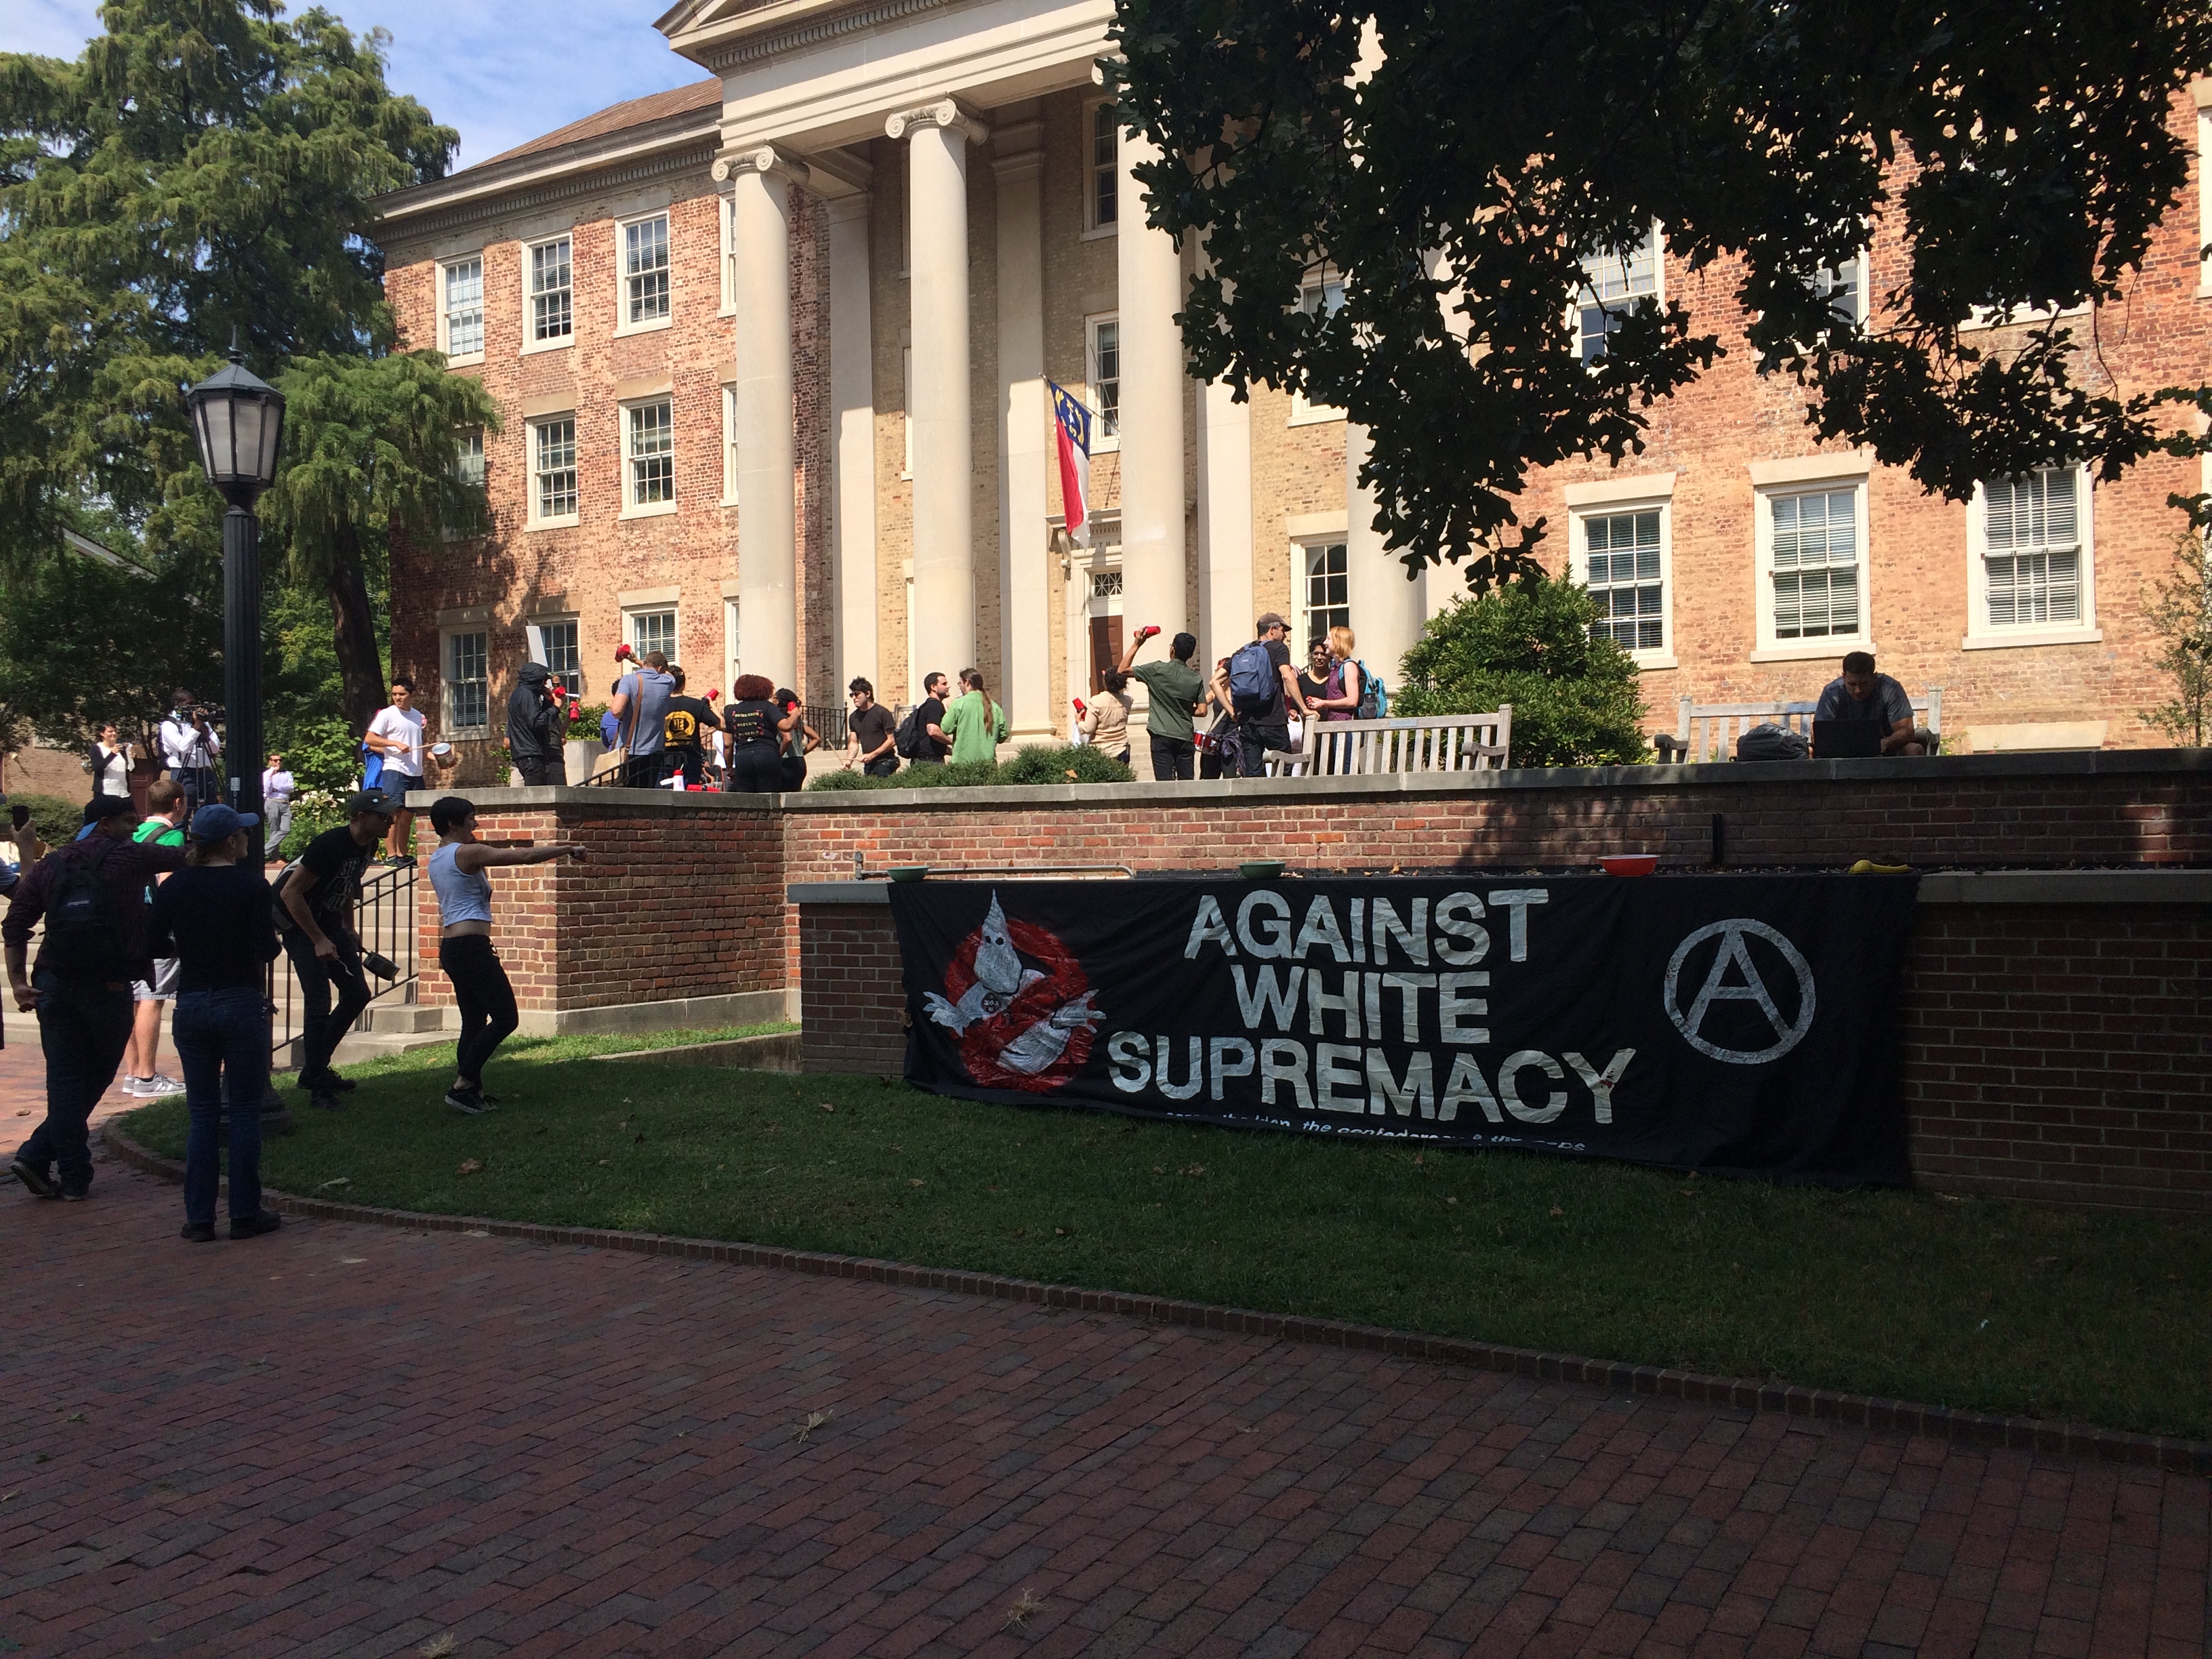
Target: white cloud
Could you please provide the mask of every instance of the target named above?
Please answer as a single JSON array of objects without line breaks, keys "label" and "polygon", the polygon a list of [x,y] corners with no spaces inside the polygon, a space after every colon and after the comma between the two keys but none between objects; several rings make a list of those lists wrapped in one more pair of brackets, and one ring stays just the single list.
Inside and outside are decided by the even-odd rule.
[{"label": "white cloud", "polygon": [[[462,134],[456,167],[470,165],[617,102],[704,79],[705,70],[672,53],[651,23],[666,5],[607,5],[604,0],[335,0],[332,9],[358,33],[380,26],[392,34],[388,79],[396,90],[414,95],[440,120]],[[0,49],[74,58],[97,28],[97,0],[9,0],[0,9]]]}]

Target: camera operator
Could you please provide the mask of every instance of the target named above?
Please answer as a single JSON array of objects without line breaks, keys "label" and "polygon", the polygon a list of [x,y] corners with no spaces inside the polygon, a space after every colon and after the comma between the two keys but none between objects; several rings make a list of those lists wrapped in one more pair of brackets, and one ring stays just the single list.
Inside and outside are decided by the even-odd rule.
[{"label": "camera operator", "polygon": [[564,743],[569,717],[564,689],[544,665],[532,661],[523,664],[507,707],[506,733],[510,758],[526,787],[557,787],[565,783]]},{"label": "camera operator", "polygon": [[201,803],[216,801],[222,797],[215,770],[216,759],[222,754],[222,742],[211,726],[210,708],[198,703],[190,690],[179,687],[173,693],[170,713],[159,727],[159,740],[168,776],[183,789],[187,819]]}]

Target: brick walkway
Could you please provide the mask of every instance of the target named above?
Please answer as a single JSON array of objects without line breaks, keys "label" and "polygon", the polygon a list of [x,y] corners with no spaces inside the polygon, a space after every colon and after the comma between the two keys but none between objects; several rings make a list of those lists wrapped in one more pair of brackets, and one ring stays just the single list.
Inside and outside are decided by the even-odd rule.
[{"label": "brick walkway", "polygon": [[[90,1204],[61,1207],[0,1192],[9,1322],[0,1370],[0,1638],[34,1655],[554,1655],[1218,1653],[2086,1654],[2202,1656],[2206,1646],[2208,1482],[2102,1464],[1953,1449],[1933,1442],[1349,1353],[829,1279],[313,1221],[250,1244],[182,1245],[175,1189],[106,1163]],[[1018,1634],[1006,1626],[1024,1593],[1042,1604]],[[813,1411],[832,1414],[805,1444],[793,1432]]]}]

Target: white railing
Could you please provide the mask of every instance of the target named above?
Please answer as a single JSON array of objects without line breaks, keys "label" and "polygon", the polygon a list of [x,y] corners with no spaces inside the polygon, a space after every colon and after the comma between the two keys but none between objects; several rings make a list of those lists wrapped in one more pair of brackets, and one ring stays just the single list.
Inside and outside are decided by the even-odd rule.
[{"label": "white railing", "polygon": [[1270,753],[1266,760],[1268,775],[1279,776],[1361,775],[1501,769],[1508,764],[1512,710],[1508,704],[1489,714],[1345,721],[1306,721],[1299,750],[1292,754]]},{"label": "white railing", "polygon": [[[1699,704],[1686,696],[1679,700],[1675,730],[1670,739],[1662,733],[1658,744],[1664,761],[1670,748],[1680,763],[1734,760],[1738,738],[1758,726],[1770,723],[1797,732],[1810,740],[1812,722],[1817,705],[1814,702],[1771,702]],[[1939,686],[1910,700],[1917,723],[1940,738],[1942,687]]]}]

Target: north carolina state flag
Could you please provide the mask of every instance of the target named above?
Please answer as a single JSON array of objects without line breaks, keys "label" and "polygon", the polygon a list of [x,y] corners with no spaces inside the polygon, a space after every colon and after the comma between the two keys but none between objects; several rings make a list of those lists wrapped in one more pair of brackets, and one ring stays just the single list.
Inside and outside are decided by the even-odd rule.
[{"label": "north carolina state flag", "polygon": [[1066,532],[1075,545],[1090,546],[1087,497],[1091,421],[1091,414],[1084,402],[1054,382],[1048,381],[1057,430],[1057,448]]}]

